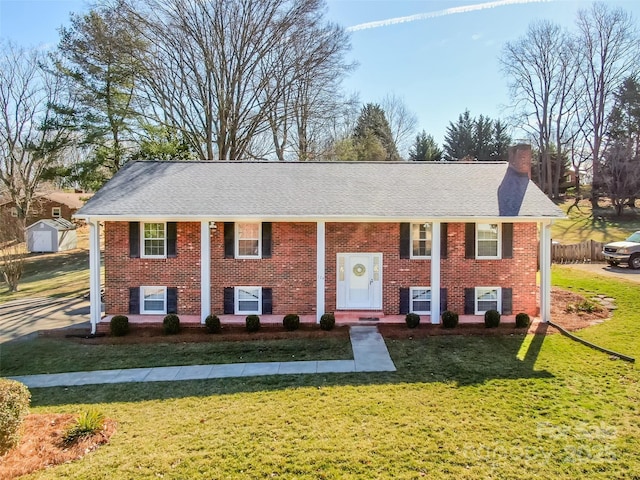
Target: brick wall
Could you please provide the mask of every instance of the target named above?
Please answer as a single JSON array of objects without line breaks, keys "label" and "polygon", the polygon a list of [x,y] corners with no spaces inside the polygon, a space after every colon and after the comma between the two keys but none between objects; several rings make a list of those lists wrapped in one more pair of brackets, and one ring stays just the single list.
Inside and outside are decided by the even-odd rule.
[{"label": "brick wall", "polygon": [[[211,313],[222,314],[224,288],[236,286],[261,286],[273,288],[273,314],[315,314],[316,290],[316,223],[272,223],[272,257],[263,259],[224,259],[224,224],[219,223],[218,229],[211,232]],[[200,223],[178,223],[178,258],[157,259],[129,258],[128,222],[106,222],[105,229],[106,310],[108,314],[124,313],[128,311],[129,286],[158,285],[178,288],[178,314],[200,315]],[[460,313],[464,312],[464,289],[479,286],[498,286],[513,288],[513,312],[539,313],[536,301],[537,233],[536,224],[514,224],[513,259],[493,260],[465,259],[464,224],[448,224],[448,255],[441,265],[441,285],[448,290],[448,308]],[[399,288],[430,285],[430,260],[399,259],[399,223],[326,223],[326,312],[336,310],[336,266],[338,253],[362,252],[383,254],[383,308],[385,314],[397,314],[399,310]]]},{"label": "brick wall", "polygon": [[316,223],[272,223],[272,258],[256,259],[224,259],[224,224],[220,224],[217,230],[211,235],[211,290],[212,312],[218,314],[223,313],[223,296],[225,287],[244,286],[259,286],[272,288],[273,302],[273,314],[284,315],[291,313],[302,315],[315,313],[316,293]]},{"label": "brick wall", "polygon": [[105,278],[105,314],[128,314],[129,296],[129,288],[143,286],[159,286],[174,287],[178,289],[178,314],[187,315],[200,315],[200,222],[177,223],[177,257],[160,259],[136,258],[129,258],[129,222],[105,222],[105,252],[104,256]]}]

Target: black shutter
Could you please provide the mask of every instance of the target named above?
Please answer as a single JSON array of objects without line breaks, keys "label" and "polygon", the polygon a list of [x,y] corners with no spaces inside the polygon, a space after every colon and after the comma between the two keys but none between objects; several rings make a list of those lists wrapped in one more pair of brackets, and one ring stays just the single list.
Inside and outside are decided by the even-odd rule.
[{"label": "black shutter", "polygon": [[400,223],[400,259],[406,259],[410,258],[410,250],[411,246],[410,233],[410,223]]},{"label": "black shutter", "polygon": [[448,228],[448,223],[441,223],[440,228],[441,228],[440,249],[440,256],[442,259],[446,259],[448,254],[448,234],[447,236]]},{"label": "black shutter", "polygon": [[223,314],[234,314],[235,309],[234,300],[234,287],[224,287],[224,297]]},{"label": "black shutter", "polygon": [[504,315],[512,315],[513,310],[512,293],[512,288],[502,288],[502,309],[501,313]]},{"label": "black shutter", "polygon": [[399,288],[399,314],[408,314],[410,306],[410,288]]},{"label": "black shutter", "polygon": [[177,288],[170,287],[172,288],[167,288],[167,313],[172,314],[178,314],[177,307]]},{"label": "black shutter", "polygon": [[513,258],[513,223],[503,223],[502,226],[502,259],[508,259]]},{"label": "black shutter", "polygon": [[470,259],[475,258],[475,236],[476,228],[475,223],[465,223],[465,258]]},{"label": "black shutter", "polygon": [[262,290],[262,314],[272,314],[272,289],[263,287]]},{"label": "black shutter", "polygon": [[465,288],[464,290],[465,294],[464,310],[464,314],[471,315],[475,314],[475,288]]},{"label": "black shutter", "polygon": [[140,288],[136,287],[129,287],[129,314],[140,314]]},{"label": "black shutter", "polygon": [[272,252],[272,222],[262,222],[262,258],[271,258]]},{"label": "black shutter", "polygon": [[140,226],[139,222],[129,222],[129,250],[130,248],[129,256],[132,258],[140,258]]},{"label": "black shutter", "polygon": [[235,231],[235,227],[233,222],[224,222],[224,258],[234,258],[234,245],[235,241],[234,237]]},{"label": "black shutter", "polygon": [[448,309],[447,296],[447,292],[448,294],[447,288],[441,288],[440,291],[440,314],[441,314]]},{"label": "black shutter", "polygon": [[167,222],[167,257],[172,258],[177,256],[177,222]]}]

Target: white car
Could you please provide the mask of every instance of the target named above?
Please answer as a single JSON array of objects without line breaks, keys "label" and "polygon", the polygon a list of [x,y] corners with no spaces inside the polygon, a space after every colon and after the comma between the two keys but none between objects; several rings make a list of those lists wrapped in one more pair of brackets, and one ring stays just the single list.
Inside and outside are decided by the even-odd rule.
[{"label": "white car", "polygon": [[610,265],[615,266],[619,265],[621,263],[626,262],[630,268],[636,269],[640,269],[640,231],[636,231],[624,241],[617,242],[606,244],[603,248],[603,252],[605,259]]}]

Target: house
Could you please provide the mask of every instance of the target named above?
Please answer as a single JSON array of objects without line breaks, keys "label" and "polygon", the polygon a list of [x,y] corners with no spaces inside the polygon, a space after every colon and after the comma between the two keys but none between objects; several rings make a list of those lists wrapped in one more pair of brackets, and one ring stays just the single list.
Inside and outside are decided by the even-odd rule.
[{"label": "house", "polygon": [[[52,192],[40,193],[34,197],[26,223],[27,226],[43,219],[56,219],[60,218],[68,221],[72,220],[74,214],[83,206],[86,201],[93,194],[87,193],[81,193],[58,191],[50,191]],[[18,217],[18,209],[14,201],[6,201],[0,205],[0,218],[9,217]]]},{"label": "house", "polygon": [[[211,313],[242,317],[251,313],[282,316],[291,312],[319,319],[324,312],[360,312],[369,317],[382,318],[412,311],[437,324],[445,308],[467,315],[480,315],[493,308],[508,316],[522,311],[549,320],[550,298],[550,224],[565,215],[530,181],[531,151],[529,144],[511,147],[509,162],[440,163],[422,162],[133,162],[126,165],[75,214],[90,224],[91,318],[94,330],[100,320],[100,228],[104,223],[105,314],[128,314],[159,321],[170,312],[202,321]],[[539,255],[541,278],[538,304],[536,276]]]},{"label": "house", "polygon": [[55,252],[71,250],[77,248],[77,244],[76,225],[62,218],[56,219],[43,219],[36,222],[27,227],[27,250],[30,252]]}]

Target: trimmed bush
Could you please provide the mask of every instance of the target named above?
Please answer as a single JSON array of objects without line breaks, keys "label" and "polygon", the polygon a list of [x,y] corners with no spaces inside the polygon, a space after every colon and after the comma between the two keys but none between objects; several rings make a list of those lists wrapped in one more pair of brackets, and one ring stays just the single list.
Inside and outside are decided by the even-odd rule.
[{"label": "trimmed bush", "polygon": [[63,436],[63,443],[67,446],[83,438],[88,437],[102,430],[105,418],[103,413],[95,409],[90,409],[80,414],[78,418],[66,431]]},{"label": "trimmed bush", "polygon": [[174,314],[169,314],[164,317],[163,322],[163,330],[165,334],[177,334],[180,329],[180,321],[178,315]]},{"label": "trimmed bush", "polygon": [[300,319],[298,315],[294,314],[287,314],[283,319],[283,324],[284,328],[288,331],[293,331],[298,329],[300,324]]},{"label": "trimmed bush", "polygon": [[248,315],[246,318],[246,328],[247,332],[255,332],[259,330],[260,328],[260,319],[258,315],[252,314],[253,315]]},{"label": "trimmed bush", "polygon": [[485,315],[484,320],[486,328],[494,328],[499,326],[501,314],[496,310],[489,310],[485,312]]},{"label": "trimmed bush", "polygon": [[127,316],[123,315],[115,315],[110,321],[110,332],[112,336],[122,336],[126,335],[129,331],[129,320]]},{"label": "trimmed bush", "polygon": [[529,326],[531,322],[529,315],[525,313],[522,312],[517,314],[515,318],[516,322],[516,327],[519,328],[525,328]]},{"label": "trimmed bush", "polygon": [[454,328],[458,325],[459,319],[459,315],[456,313],[448,310],[442,313],[442,326],[445,328]]},{"label": "trimmed bush", "polygon": [[23,384],[16,381],[4,379],[0,379],[0,456],[4,454],[17,445],[20,437],[19,432],[21,426],[24,418],[27,415],[30,402],[30,393],[27,387]]},{"label": "trimmed bush", "polygon": [[335,317],[333,313],[326,313],[321,316],[320,323],[320,327],[322,330],[329,331],[333,329],[335,325]]},{"label": "trimmed bush", "polygon": [[211,314],[206,317],[205,321],[205,325],[209,333],[220,333],[221,331],[221,325],[220,318],[215,315]]},{"label": "trimmed bush", "polygon": [[419,325],[420,321],[420,317],[418,314],[411,312],[413,313],[408,313],[405,318],[406,325],[411,329],[415,328]]}]

